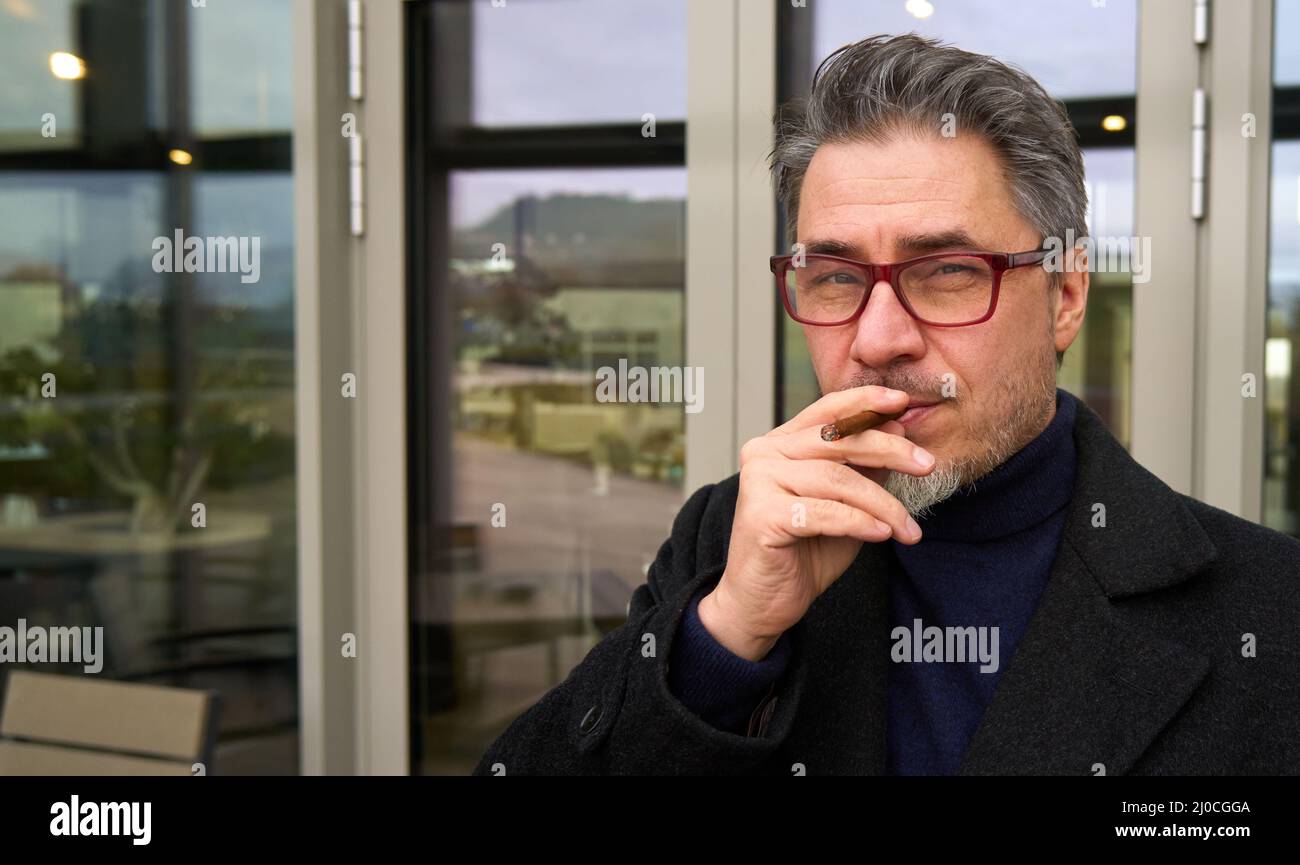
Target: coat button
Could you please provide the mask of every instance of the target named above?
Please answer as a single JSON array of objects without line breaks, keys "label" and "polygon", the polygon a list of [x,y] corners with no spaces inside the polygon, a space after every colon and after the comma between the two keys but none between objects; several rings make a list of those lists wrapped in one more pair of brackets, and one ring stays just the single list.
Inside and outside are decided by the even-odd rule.
[{"label": "coat button", "polygon": [[587,734],[591,732],[595,729],[602,717],[603,713],[598,705],[593,705],[588,711],[580,723],[579,729],[582,734]]}]

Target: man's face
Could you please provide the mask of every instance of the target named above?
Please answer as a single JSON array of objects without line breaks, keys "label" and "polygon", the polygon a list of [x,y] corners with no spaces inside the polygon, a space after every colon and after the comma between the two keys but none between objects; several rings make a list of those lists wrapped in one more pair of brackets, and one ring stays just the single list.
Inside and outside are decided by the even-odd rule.
[{"label": "man's face", "polygon": [[[1069,347],[1082,323],[1088,273],[1067,273],[1060,293],[1050,290],[1050,276],[1039,265],[1005,271],[994,316],[982,324],[950,328],[927,326],[910,317],[886,282],[876,284],[860,319],[840,327],[803,327],[822,392],[875,384],[906,391],[915,403],[934,403],[932,408],[910,410],[901,420],[909,438],[933,453],[939,464],[931,480],[891,476],[891,486],[919,482],[902,503],[920,511],[997,466],[1040,433],[1055,410],[1055,352]],[[903,134],[883,143],[853,142],[821,145],[803,180],[798,219],[798,241],[807,246],[826,240],[847,244],[846,256],[874,263],[890,263],[942,251],[1020,252],[1039,248],[1042,239],[1015,209],[999,158],[980,136],[919,137]]]}]

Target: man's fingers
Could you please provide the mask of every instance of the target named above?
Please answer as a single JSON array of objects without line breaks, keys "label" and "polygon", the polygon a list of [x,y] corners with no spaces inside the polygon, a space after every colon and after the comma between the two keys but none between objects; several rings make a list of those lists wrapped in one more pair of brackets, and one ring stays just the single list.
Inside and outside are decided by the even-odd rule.
[{"label": "man's fingers", "polygon": [[920,538],[920,531],[903,505],[879,484],[862,476],[847,465],[823,460],[777,461],[768,469],[768,479],[792,495],[803,498],[837,501],[862,511],[888,526],[894,537],[905,543],[913,543]]},{"label": "man's fingers", "polygon": [[812,426],[819,428],[824,425],[865,410],[874,410],[884,412],[900,411],[907,407],[910,397],[906,392],[877,386],[865,386],[829,393],[817,400],[788,422],[774,429],[769,435],[787,435]]},{"label": "man's fingers", "polygon": [[790,516],[783,528],[787,533],[800,538],[823,536],[834,537],[850,537],[867,542],[880,542],[890,537],[891,527],[862,510],[838,501],[805,497],[793,497],[788,500],[787,512]]}]

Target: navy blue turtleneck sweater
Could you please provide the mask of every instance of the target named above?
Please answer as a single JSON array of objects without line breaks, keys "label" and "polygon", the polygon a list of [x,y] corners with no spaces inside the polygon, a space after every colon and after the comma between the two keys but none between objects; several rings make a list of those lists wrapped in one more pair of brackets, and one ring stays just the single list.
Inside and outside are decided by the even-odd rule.
[{"label": "navy blue turtleneck sweater", "polygon": [[[1055,416],[1038,437],[992,472],[933,508],[929,516],[920,520],[923,541],[911,546],[890,542],[900,566],[890,580],[890,633],[901,637],[903,628],[912,644],[923,643],[927,628],[982,628],[986,638],[997,628],[996,669],[977,658],[963,662],[909,659],[888,665],[887,770],[890,774],[953,774],[1030,620],[1050,576],[1074,485],[1075,455],[1073,436],[1076,399],[1058,388]],[[674,642],[668,676],[670,688],[682,703],[717,728],[742,734],[753,708],[786,668],[790,655],[789,637],[783,636],[765,658],[755,663],[736,656],[714,640],[698,618],[697,605],[712,586],[702,589],[687,607],[681,630]]]}]

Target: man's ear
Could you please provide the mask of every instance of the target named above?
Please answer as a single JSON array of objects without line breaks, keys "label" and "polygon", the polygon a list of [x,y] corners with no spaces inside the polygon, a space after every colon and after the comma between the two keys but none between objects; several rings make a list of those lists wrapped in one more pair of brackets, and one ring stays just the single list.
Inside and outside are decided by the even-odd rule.
[{"label": "man's ear", "polygon": [[1064,352],[1074,342],[1083,324],[1085,316],[1090,280],[1086,247],[1078,246],[1067,255],[1067,265],[1060,275],[1060,286],[1056,301],[1053,305],[1053,317],[1052,327],[1056,352]]}]

